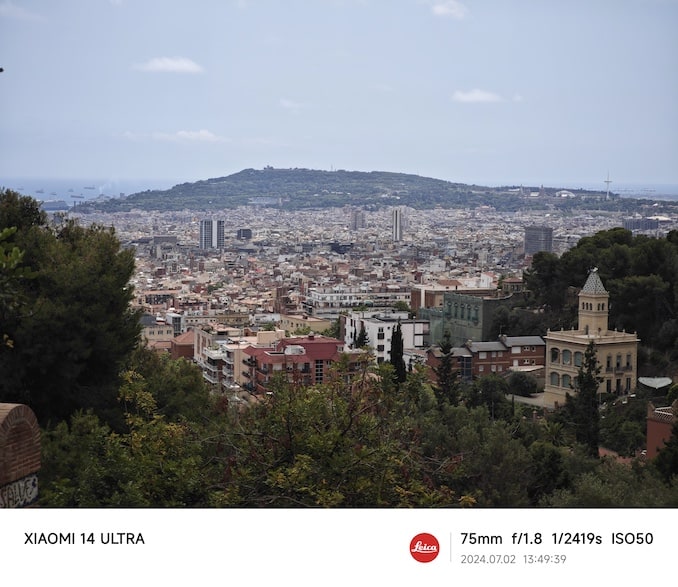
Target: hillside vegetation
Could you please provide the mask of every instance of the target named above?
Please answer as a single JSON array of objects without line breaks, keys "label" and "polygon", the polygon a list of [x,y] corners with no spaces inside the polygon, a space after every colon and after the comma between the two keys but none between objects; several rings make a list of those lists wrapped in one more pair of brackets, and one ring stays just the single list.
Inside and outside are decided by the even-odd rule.
[{"label": "hillside vegetation", "polygon": [[[125,211],[133,209],[152,210],[179,210],[183,209],[214,210],[243,205],[284,205],[286,209],[298,209],[340,207],[348,205],[374,207],[404,205],[422,209],[438,207],[448,208],[486,205],[509,211],[524,208],[570,208],[593,202],[605,209],[618,210],[621,200],[604,202],[604,192],[571,189],[574,196],[569,198],[554,197],[561,188],[550,188],[545,192],[553,197],[529,198],[520,195],[519,186],[492,187],[463,184],[409,174],[378,171],[366,172],[338,170],[328,171],[295,168],[291,169],[278,169],[267,167],[261,170],[247,169],[228,176],[177,185],[167,190],[149,190],[123,198],[100,202],[83,204],[81,210]],[[525,187],[523,192],[539,191],[538,187]]]}]

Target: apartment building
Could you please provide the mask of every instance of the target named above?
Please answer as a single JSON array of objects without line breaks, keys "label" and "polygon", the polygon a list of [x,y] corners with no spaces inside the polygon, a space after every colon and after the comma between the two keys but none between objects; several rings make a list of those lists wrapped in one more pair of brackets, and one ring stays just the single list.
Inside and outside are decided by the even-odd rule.
[{"label": "apartment building", "polygon": [[349,358],[349,364],[355,367],[363,362],[365,354],[360,351],[345,351],[343,342],[338,339],[316,335],[309,335],[302,337],[283,338],[270,347],[250,346],[244,349],[243,354],[245,389],[255,394],[264,394],[270,391],[272,382],[276,376],[281,376],[291,384],[307,386],[323,383],[328,375],[330,368],[344,355]]},{"label": "apartment building", "polygon": [[409,319],[407,312],[391,312],[387,313],[377,312],[352,312],[345,316],[342,316],[344,341],[346,348],[353,348],[362,329],[364,329],[368,340],[368,344],[378,364],[391,359],[391,346],[393,332],[400,322],[404,349],[424,349],[426,345],[425,341],[428,337],[429,324],[427,320]]},{"label": "apartment building", "polygon": [[372,310],[383,309],[391,309],[397,301],[408,304],[410,299],[410,286],[395,284],[379,284],[365,283],[358,287],[347,286],[342,284],[331,287],[311,287],[304,292],[302,304],[305,313],[311,316],[327,319],[331,321],[336,320],[340,314],[358,307],[365,307]]}]

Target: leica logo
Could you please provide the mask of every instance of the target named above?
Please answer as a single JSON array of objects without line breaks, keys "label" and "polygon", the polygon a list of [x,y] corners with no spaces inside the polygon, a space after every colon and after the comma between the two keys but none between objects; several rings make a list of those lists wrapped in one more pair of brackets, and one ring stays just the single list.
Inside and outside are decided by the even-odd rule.
[{"label": "leica logo", "polygon": [[417,562],[427,563],[432,561],[439,555],[439,542],[434,535],[427,533],[422,533],[415,536],[410,543],[410,554]]},{"label": "leica logo", "polygon": [[429,553],[438,551],[438,547],[435,545],[431,545],[424,543],[420,540],[416,542],[416,543],[410,552],[425,552]]}]

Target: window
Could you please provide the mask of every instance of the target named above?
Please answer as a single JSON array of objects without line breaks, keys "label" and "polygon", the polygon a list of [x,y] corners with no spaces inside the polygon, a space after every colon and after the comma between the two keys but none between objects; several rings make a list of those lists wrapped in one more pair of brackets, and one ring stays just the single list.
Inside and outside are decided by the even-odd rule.
[{"label": "window", "polygon": [[559,349],[555,348],[551,348],[551,363],[555,363],[559,362]]},{"label": "window", "polygon": [[571,362],[571,351],[566,349],[562,351],[562,363],[565,364],[569,365]]},{"label": "window", "polygon": [[478,358],[481,359],[486,359],[487,357],[487,352],[483,351],[480,351],[478,355]]},{"label": "window", "polygon": [[316,360],[315,363],[315,382],[318,383],[322,383],[323,377],[323,361],[321,360]]},{"label": "window", "polygon": [[578,367],[581,367],[583,362],[583,353],[577,350],[574,354],[574,365]]},{"label": "window", "polygon": [[379,352],[383,352],[385,347],[384,346],[383,344],[377,346],[377,351]]},{"label": "window", "polygon": [[631,369],[632,367],[632,358],[631,354],[627,354],[626,357],[626,367],[627,369]]},{"label": "window", "polygon": [[621,354],[617,354],[616,359],[616,369],[620,369],[621,367],[621,363],[622,357],[621,359]]},{"label": "window", "polygon": [[562,387],[569,388],[570,388],[571,384],[571,378],[569,375],[565,374],[562,378]]},{"label": "window", "polygon": [[560,380],[559,374],[554,372],[553,371],[550,375],[550,384],[553,386],[559,386]]}]

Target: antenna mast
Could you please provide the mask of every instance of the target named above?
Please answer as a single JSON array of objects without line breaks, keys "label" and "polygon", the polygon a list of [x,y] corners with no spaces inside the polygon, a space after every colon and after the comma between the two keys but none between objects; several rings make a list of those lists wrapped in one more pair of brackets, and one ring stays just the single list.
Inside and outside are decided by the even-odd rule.
[{"label": "antenna mast", "polygon": [[609,200],[609,196],[610,192],[609,190],[609,186],[611,182],[609,174],[609,170],[608,169],[607,178],[605,181],[605,182],[607,185],[606,200]]}]

